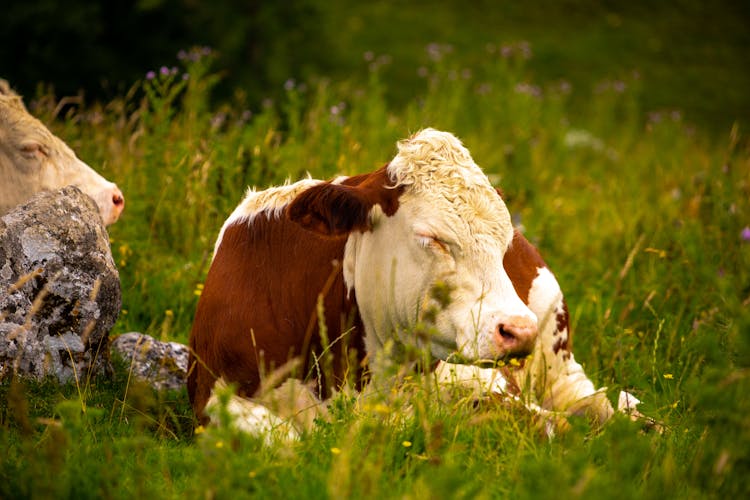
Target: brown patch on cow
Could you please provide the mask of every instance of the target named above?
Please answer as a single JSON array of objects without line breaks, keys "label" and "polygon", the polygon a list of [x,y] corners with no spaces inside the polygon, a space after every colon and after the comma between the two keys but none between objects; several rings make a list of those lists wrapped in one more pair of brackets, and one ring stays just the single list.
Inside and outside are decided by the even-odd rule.
[{"label": "brown patch on cow", "polygon": [[547,267],[541,256],[535,247],[529,243],[519,231],[515,230],[512,242],[504,257],[503,266],[511,280],[518,295],[525,304],[528,304],[529,294],[533,281],[537,277],[539,268]]},{"label": "brown patch on cow", "polygon": [[553,346],[553,352],[556,354],[561,350],[569,351],[568,346],[568,341],[566,336],[562,336],[558,338]]},{"label": "brown patch on cow", "polygon": [[556,316],[556,322],[557,332],[566,332],[566,344],[565,349],[569,351],[572,350],[572,339],[570,334],[569,323],[569,313],[567,305],[563,300],[562,311],[558,310]]},{"label": "brown patch on cow", "polygon": [[370,211],[377,204],[387,216],[392,216],[397,211],[399,204],[398,199],[403,190],[401,187],[394,187],[388,176],[385,166],[375,172],[353,177],[336,184],[329,181],[312,187],[299,194],[289,205],[286,211],[288,218],[307,229],[323,235],[335,237],[345,235],[353,231],[367,231],[371,229]]},{"label": "brown patch on cow", "polygon": [[300,358],[302,369],[293,375],[300,378],[318,378],[310,359],[314,352],[319,357],[323,351],[318,324],[318,296],[323,296],[323,313],[330,347],[332,374],[325,374],[319,382],[321,397],[329,392],[330,384],[341,385],[349,376],[359,383],[362,373],[359,364],[364,354],[363,326],[356,310],[356,298],[347,296],[340,265],[333,261],[342,262],[346,237],[325,237],[308,231],[286,219],[272,219],[266,214],[260,214],[250,223],[237,223],[227,227],[206,279],[204,289],[199,301],[190,338],[188,393],[196,415],[205,420],[203,412],[216,379],[221,376],[228,382],[238,384],[240,395],[251,396],[256,393],[264,376],[296,358]]},{"label": "brown patch on cow", "polygon": [[558,310],[556,313],[556,328],[555,335],[557,335],[565,329],[567,325],[567,320],[564,313]]}]

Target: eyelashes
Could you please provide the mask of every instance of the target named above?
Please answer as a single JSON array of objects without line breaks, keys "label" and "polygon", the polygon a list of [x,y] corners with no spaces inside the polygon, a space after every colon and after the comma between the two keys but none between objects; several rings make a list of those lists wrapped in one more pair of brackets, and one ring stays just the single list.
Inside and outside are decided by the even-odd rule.
[{"label": "eyelashes", "polygon": [[421,248],[434,250],[439,251],[445,253],[450,253],[450,248],[447,242],[443,240],[432,234],[422,233],[417,233],[416,236],[419,244]]}]

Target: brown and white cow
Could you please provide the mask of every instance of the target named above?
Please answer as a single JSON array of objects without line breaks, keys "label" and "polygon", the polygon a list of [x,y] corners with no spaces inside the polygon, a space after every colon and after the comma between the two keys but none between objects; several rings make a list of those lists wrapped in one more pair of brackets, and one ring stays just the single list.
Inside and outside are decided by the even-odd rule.
[{"label": "brown and white cow", "polygon": [[[434,372],[440,381],[477,384],[481,391],[513,393],[527,387],[532,391],[522,397],[539,410],[585,412],[602,422],[614,411],[602,391],[594,387],[570,352],[567,309],[558,283],[534,247],[511,224],[509,213],[501,197],[458,139],[448,133],[426,129],[398,143],[398,154],[384,167],[374,172],[326,182],[310,179],[258,192],[251,189],[221,229],[190,337],[189,398],[202,423],[210,419],[206,412],[216,381],[235,383],[242,398],[257,396],[266,375],[279,368],[301,378],[320,374],[310,360],[320,358],[323,348],[332,354],[333,383],[338,386],[354,374],[360,384],[365,353],[370,384],[381,384],[390,363],[410,363],[412,347],[425,350],[438,362]],[[263,406],[234,403],[232,409],[245,421],[240,428],[269,428],[279,423]],[[530,355],[513,370],[478,367],[471,364]]]},{"label": "brown and white cow", "polygon": [[0,81],[0,216],[29,199],[34,193],[45,190],[52,190],[74,184],[95,201],[105,224],[109,225],[117,221],[124,207],[124,198],[118,187],[113,183],[105,179],[77,157],[73,151],[64,142],[49,131],[45,125],[28,113],[20,97],[12,91],[5,80]]}]

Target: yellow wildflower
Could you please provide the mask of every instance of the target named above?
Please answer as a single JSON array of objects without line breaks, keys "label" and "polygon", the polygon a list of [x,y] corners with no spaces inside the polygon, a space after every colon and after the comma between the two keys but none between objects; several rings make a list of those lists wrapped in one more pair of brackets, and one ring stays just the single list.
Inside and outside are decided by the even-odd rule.
[{"label": "yellow wildflower", "polygon": [[373,408],[375,412],[383,414],[387,414],[391,411],[390,410],[388,406],[382,403],[377,403]]}]

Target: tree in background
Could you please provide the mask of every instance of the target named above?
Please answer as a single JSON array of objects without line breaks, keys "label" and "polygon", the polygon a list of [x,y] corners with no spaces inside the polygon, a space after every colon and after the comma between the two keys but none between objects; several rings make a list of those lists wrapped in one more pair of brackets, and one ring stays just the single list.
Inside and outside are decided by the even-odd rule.
[{"label": "tree in background", "polygon": [[106,98],[122,93],[150,69],[175,63],[177,51],[196,45],[207,45],[219,52],[219,68],[226,68],[232,82],[245,88],[249,95],[256,96],[270,85],[292,78],[301,78],[314,66],[325,69],[330,63],[330,51],[324,37],[318,8],[309,0],[274,2],[259,0],[233,0],[214,2],[195,0],[73,0],[62,2],[55,0],[5,0],[0,25],[0,74],[23,94],[32,95],[39,83],[53,84],[57,95],[71,95],[84,89],[89,97]]}]

